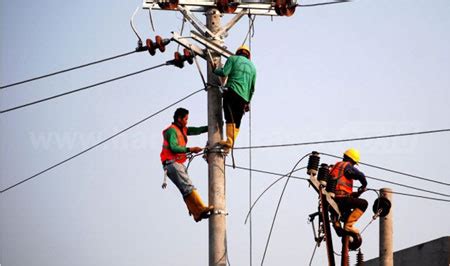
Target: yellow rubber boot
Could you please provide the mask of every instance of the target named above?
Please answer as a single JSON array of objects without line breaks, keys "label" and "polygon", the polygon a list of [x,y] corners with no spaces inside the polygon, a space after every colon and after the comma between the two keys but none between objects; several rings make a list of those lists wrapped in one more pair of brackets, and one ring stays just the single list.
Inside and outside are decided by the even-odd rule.
[{"label": "yellow rubber boot", "polygon": [[344,230],[348,232],[353,232],[351,233],[359,234],[359,230],[354,227],[353,226],[363,214],[364,212],[361,210],[357,208],[353,210],[353,211],[348,218],[344,226]]},{"label": "yellow rubber boot", "polygon": [[209,218],[209,213],[215,208],[212,206],[205,206],[197,190],[193,190],[189,195],[184,198],[186,204],[190,213],[193,217],[196,222],[198,222],[205,218]]},{"label": "yellow rubber boot", "polygon": [[232,148],[239,133],[239,128],[236,128],[235,123],[227,123],[226,126],[226,140],[222,140],[218,143],[228,149]]}]

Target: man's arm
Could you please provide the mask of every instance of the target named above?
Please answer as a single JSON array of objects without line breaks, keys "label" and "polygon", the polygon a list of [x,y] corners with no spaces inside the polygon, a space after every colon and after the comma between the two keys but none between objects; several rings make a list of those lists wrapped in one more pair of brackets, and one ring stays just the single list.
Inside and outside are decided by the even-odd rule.
[{"label": "man's arm", "polygon": [[222,68],[218,68],[214,70],[214,73],[219,76],[225,77],[229,75],[233,66],[233,60],[230,56],[226,62],[224,66]]},{"label": "man's arm", "polygon": [[207,126],[204,126],[200,127],[188,127],[187,130],[187,135],[200,135],[198,134],[206,133],[208,131],[208,127]]},{"label": "man's arm", "polygon": [[255,90],[256,76],[256,72],[253,76],[251,83],[250,92],[250,100],[251,100]]},{"label": "man's arm", "polygon": [[355,180],[358,180],[361,184],[363,188],[367,187],[367,181],[365,176],[364,173],[363,173],[353,166],[349,165],[345,170],[345,175]]}]

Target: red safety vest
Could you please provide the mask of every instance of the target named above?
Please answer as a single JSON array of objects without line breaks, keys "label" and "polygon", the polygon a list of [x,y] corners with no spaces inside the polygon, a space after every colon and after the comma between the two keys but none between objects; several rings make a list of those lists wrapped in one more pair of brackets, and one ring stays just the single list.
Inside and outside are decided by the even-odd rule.
[{"label": "red safety vest", "polygon": [[162,150],[160,155],[161,161],[162,162],[173,160],[179,163],[183,163],[187,160],[186,153],[175,153],[170,149],[169,142],[165,137],[165,135],[166,131],[172,128],[176,131],[177,135],[178,145],[184,147],[186,147],[187,141],[187,128],[185,127],[181,130],[175,125],[173,124],[168,127],[162,132],[163,136],[163,141]]},{"label": "red safety vest", "polygon": [[337,162],[333,167],[330,172],[330,174],[333,179],[333,180],[337,180],[336,188],[335,193],[337,197],[342,196],[346,196],[350,195],[353,191],[353,179],[349,178],[346,177],[344,173],[345,168],[351,163],[348,162]]}]

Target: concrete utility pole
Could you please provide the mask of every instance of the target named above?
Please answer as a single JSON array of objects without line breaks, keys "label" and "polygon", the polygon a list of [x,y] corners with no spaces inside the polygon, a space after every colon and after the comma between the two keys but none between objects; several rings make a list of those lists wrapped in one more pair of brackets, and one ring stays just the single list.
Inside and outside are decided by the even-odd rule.
[{"label": "concrete utility pole", "polygon": [[[379,241],[380,245],[379,250],[380,266],[393,266],[393,206],[391,205],[390,211],[389,211],[388,215],[384,217],[380,217],[380,239]],[[380,196],[385,198],[389,200],[392,204],[392,189],[388,188],[382,188],[380,191]]]},{"label": "concrete utility pole", "polygon": [[[226,239],[226,218],[225,214],[226,206],[225,180],[224,173],[224,158],[221,153],[210,152],[208,156],[209,198],[209,204],[215,206],[215,212],[209,219],[209,266],[222,266],[226,265],[227,258]],[[209,145],[213,145],[219,142],[222,138],[222,104],[220,92],[217,87],[210,87],[207,92],[208,96],[208,137]],[[221,30],[221,13],[216,9],[209,9],[206,13],[207,28],[215,34]],[[218,77],[212,73],[212,67],[208,63],[207,72],[207,80],[208,84],[219,85]],[[220,66],[220,55],[212,53],[213,65]],[[216,41],[216,44],[223,45],[220,41]]]}]

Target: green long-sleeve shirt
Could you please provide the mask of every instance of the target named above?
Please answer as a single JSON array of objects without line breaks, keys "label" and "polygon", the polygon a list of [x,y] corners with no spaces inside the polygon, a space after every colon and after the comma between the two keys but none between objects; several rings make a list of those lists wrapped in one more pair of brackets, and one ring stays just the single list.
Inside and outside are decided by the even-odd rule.
[{"label": "green long-sleeve shirt", "polygon": [[256,69],[254,65],[250,60],[243,56],[238,56],[234,55],[229,57],[225,64],[222,68],[218,68],[213,72],[217,75],[224,77],[229,77],[225,86],[232,89],[247,102],[251,102],[250,101],[253,95],[255,89],[256,75]]},{"label": "green long-sleeve shirt", "polygon": [[[185,146],[180,146],[178,143],[177,133],[175,129],[174,128],[170,128],[165,132],[164,137],[169,143],[170,150],[175,153],[184,153],[189,152],[189,149]],[[204,133],[208,131],[208,127],[206,126],[202,126],[204,127],[187,127],[187,135],[198,135]],[[184,137],[187,138],[187,136]]]}]

